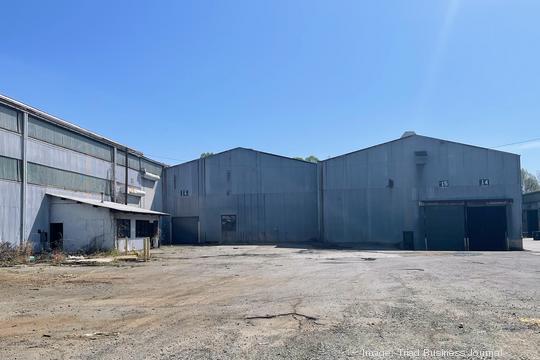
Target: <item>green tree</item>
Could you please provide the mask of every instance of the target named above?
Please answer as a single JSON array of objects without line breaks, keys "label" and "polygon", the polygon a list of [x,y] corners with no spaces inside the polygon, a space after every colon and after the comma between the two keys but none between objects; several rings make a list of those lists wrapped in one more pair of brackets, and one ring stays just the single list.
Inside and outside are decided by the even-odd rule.
[{"label": "green tree", "polygon": [[312,155],[309,156],[305,158],[299,157],[294,157],[294,159],[306,161],[314,163],[316,163],[320,161],[316,156]]},{"label": "green tree", "polygon": [[312,155],[309,156],[304,159],[304,160],[309,162],[316,163],[320,161],[316,156]]},{"label": "green tree", "polygon": [[540,185],[539,181],[533,174],[529,173],[526,169],[522,168],[521,170],[522,186],[522,191],[523,193],[527,193],[540,190]]},{"label": "green tree", "polygon": [[203,152],[200,156],[200,158],[204,158],[208,157],[212,155],[214,155],[214,153],[212,152]]}]

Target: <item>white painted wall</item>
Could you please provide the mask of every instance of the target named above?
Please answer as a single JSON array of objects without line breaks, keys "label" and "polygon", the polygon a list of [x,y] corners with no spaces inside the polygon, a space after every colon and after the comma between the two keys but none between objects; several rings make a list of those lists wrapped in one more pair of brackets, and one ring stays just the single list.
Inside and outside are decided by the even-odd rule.
[{"label": "white painted wall", "polygon": [[50,198],[50,223],[63,223],[64,233],[64,251],[69,252],[82,252],[90,250],[109,250],[114,248],[116,229],[114,218],[109,209],[105,208],[96,207],[86,204],[78,204],[73,201]]},{"label": "white painted wall", "polygon": [[[128,251],[135,250],[142,250],[144,246],[143,238],[136,238],[136,220],[144,220],[152,222],[159,221],[159,216],[151,215],[136,214],[120,213],[116,213],[114,223],[116,224],[116,219],[128,219],[131,221],[130,226],[130,238],[126,240],[128,240]],[[117,239],[117,246],[119,251],[121,252],[125,250],[125,239]],[[116,225],[115,226],[115,238],[116,236]],[[158,230],[159,232],[159,225]],[[159,233],[158,236],[159,239]]]}]

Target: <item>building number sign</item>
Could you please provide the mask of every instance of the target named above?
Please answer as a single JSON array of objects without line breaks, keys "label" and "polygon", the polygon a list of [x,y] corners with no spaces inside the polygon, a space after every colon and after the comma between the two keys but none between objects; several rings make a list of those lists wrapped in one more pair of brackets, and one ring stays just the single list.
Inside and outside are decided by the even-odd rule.
[{"label": "building number sign", "polygon": [[479,185],[482,186],[489,186],[490,184],[490,182],[488,178],[483,178],[479,179]]},{"label": "building number sign", "polygon": [[439,187],[444,188],[450,187],[449,186],[449,181],[447,180],[440,180],[439,183]]}]

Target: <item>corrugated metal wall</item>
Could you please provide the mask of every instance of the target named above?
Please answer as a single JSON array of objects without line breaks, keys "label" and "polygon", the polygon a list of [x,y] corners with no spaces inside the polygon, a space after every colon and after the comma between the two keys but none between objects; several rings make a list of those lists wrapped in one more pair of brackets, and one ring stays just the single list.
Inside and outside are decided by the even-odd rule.
[{"label": "corrugated metal wall", "polygon": [[19,244],[20,234],[21,207],[20,206],[21,202],[20,195],[21,188],[20,183],[16,182],[0,180],[0,192],[1,196],[0,207],[0,242],[9,242],[15,245]]},{"label": "corrugated metal wall", "polygon": [[47,122],[31,116],[28,122],[28,136],[40,140],[76,151],[84,153],[108,161],[112,161],[112,148],[109,146],[81,135]]},{"label": "corrugated metal wall", "polygon": [[[314,164],[241,148],[224,152],[213,156],[166,169],[165,211],[170,212],[172,216],[199,216],[201,227],[201,240],[207,242],[260,243],[299,242],[314,240],[318,237],[317,212],[317,196],[316,165]],[[236,215],[237,229],[235,234],[229,234],[225,240],[222,236],[221,215]]]},{"label": "corrugated metal wall", "polygon": [[[31,115],[28,120],[28,138],[25,142],[28,180],[25,205],[26,209],[24,237],[35,244],[38,250],[40,239],[39,231],[49,232],[49,204],[46,191],[53,188],[55,192],[89,198],[99,199],[101,192],[110,195],[114,171],[112,161],[113,147],[107,143],[91,138]],[[0,241],[9,241],[17,245],[20,240],[21,216],[21,183],[16,181],[21,179],[23,142],[21,133],[23,112],[0,103],[0,189],[2,196],[0,207]],[[160,175],[162,165],[130,154],[129,165],[137,170],[129,169],[130,186],[144,189],[148,196],[136,199],[139,206],[150,209],[162,210],[161,181],[152,181],[141,178],[140,174],[141,162],[148,171]],[[124,182],[124,172],[117,168],[116,178]]]},{"label": "corrugated metal wall", "polygon": [[[509,237],[516,242],[520,241],[521,224],[520,163],[517,155],[419,136],[409,137],[324,161],[321,166],[323,171],[323,216],[324,240],[333,243],[350,243],[354,245],[397,247],[403,243],[403,231],[414,231],[415,248],[423,248],[423,222],[418,201],[465,199],[512,199]],[[417,165],[415,155],[417,151],[427,151],[427,164]],[[479,186],[480,178],[489,178],[490,186]],[[439,187],[441,180],[448,181],[449,187]]]}]

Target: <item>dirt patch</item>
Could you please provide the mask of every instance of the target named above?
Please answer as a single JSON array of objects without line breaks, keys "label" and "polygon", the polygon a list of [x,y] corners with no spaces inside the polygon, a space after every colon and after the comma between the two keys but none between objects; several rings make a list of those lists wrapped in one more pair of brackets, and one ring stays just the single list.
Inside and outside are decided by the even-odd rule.
[{"label": "dirt patch", "polygon": [[164,247],[154,252],[153,261],[132,266],[51,266],[45,265],[19,266],[0,269],[0,358],[87,359],[149,358],[154,359],[280,359],[299,358],[322,359],[362,358],[362,349],[500,349],[504,358],[537,359],[537,345],[540,341],[538,314],[540,296],[538,286],[540,266],[537,256],[527,252],[479,253],[473,257],[434,252],[408,253],[275,248],[270,246],[208,247],[186,247]]}]

